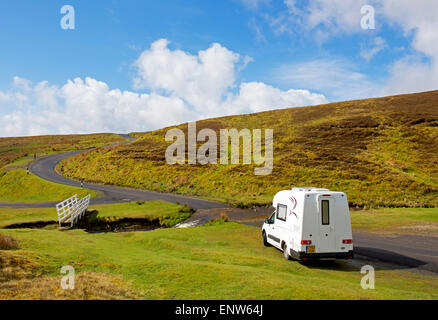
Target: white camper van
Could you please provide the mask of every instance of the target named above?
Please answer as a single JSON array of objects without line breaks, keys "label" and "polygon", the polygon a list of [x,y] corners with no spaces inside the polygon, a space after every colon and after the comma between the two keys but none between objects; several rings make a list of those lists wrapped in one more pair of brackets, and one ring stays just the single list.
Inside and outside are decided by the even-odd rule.
[{"label": "white camper van", "polygon": [[291,257],[298,260],[329,259],[353,259],[353,242],[349,208],[346,194],[342,192],[333,192],[326,189],[321,189],[310,187],[296,187],[291,190],[281,191],[276,194],[273,201],[273,205],[276,209],[270,217],[266,219],[262,229],[262,235],[265,246],[273,246],[283,251],[285,257],[288,261]]}]

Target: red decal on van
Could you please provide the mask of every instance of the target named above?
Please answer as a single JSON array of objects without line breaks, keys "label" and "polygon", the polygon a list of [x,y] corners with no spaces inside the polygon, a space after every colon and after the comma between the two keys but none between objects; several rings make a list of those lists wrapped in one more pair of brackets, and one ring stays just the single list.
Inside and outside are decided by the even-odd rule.
[{"label": "red decal on van", "polygon": [[295,209],[297,205],[297,201],[296,198],[292,197],[290,197],[291,203],[292,201],[292,207],[293,205],[292,210],[294,210]]}]

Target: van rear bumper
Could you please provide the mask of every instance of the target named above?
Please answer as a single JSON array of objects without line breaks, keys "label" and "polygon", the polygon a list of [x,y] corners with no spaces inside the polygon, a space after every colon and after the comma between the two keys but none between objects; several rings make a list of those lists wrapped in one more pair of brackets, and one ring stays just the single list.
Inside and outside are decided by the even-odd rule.
[{"label": "van rear bumper", "polygon": [[290,252],[290,256],[295,259],[298,260],[309,260],[330,259],[353,259],[354,255],[353,250],[346,252],[321,253],[315,253],[297,252],[291,249]]}]

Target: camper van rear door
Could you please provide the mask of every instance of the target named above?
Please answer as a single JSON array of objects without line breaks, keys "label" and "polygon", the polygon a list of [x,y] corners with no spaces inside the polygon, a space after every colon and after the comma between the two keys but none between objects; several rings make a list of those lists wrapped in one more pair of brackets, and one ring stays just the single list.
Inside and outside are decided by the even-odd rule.
[{"label": "camper van rear door", "polygon": [[336,250],[335,245],[336,245],[335,240],[335,235],[333,219],[334,209],[334,202],[332,198],[326,197],[319,197],[319,217],[320,231],[320,235],[319,252],[333,252]]}]

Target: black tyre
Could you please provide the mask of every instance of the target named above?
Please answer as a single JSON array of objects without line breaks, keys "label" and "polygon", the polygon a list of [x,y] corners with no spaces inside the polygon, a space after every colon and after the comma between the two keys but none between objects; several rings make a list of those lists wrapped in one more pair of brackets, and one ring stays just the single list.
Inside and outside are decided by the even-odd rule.
[{"label": "black tyre", "polygon": [[287,247],[286,243],[284,243],[283,246],[283,251],[284,257],[286,260],[290,260],[291,259],[288,248]]},{"label": "black tyre", "polygon": [[263,242],[264,246],[268,247],[272,246],[268,243],[265,231],[264,230],[262,234],[263,238]]}]

